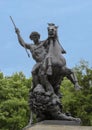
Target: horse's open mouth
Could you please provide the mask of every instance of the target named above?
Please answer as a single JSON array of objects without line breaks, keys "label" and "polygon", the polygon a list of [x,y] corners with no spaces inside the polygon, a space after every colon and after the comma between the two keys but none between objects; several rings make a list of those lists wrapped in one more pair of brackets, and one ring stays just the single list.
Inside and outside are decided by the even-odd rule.
[{"label": "horse's open mouth", "polygon": [[54,36],[53,32],[49,32],[49,37],[54,37]]}]

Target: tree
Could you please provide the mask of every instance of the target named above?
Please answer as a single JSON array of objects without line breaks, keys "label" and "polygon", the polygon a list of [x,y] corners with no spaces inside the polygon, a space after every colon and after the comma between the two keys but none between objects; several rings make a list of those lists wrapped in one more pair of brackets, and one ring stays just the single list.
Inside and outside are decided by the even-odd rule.
[{"label": "tree", "polygon": [[13,74],[11,77],[4,77],[2,73],[0,73],[0,126],[1,130],[20,130],[25,126],[27,125],[29,118],[29,114],[30,116],[29,111],[28,100],[29,96],[28,98],[29,89],[31,88],[31,77],[30,79],[26,79],[22,72],[18,73]]}]

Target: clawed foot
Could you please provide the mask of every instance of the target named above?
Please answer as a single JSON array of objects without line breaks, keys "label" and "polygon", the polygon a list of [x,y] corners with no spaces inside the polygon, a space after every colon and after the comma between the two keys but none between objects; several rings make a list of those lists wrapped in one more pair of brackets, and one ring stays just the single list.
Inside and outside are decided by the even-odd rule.
[{"label": "clawed foot", "polygon": [[69,116],[65,114],[60,112],[60,114],[59,112],[57,116],[56,114],[56,118],[60,120],[73,121],[77,121],[75,122],[81,123],[81,119],[79,118],[75,118],[70,115]]},{"label": "clawed foot", "polygon": [[74,118],[73,120],[78,122],[81,123],[81,119],[79,118]]}]

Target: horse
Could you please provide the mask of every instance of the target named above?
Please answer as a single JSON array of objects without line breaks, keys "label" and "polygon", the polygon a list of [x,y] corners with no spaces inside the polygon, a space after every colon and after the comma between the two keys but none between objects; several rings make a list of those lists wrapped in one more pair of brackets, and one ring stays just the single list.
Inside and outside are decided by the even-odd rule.
[{"label": "horse", "polygon": [[[53,90],[56,94],[57,95],[60,97],[61,97],[59,90],[60,88],[61,82],[65,76],[66,77],[74,84],[75,89],[79,90],[81,87],[79,86],[77,78],[74,72],[66,66],[66,60],[63,55],[62,53],[64,49],[62,47],[60,44],[58,37],[57,32],[58,27],[54,24],[50,23],[48,27],[48,37],[46,41],[45,47],[47,50],[47,54],[45,60],[44,59],[43,64],[45,64],[45,70],[44,68],[45,74],[43,75],[41,75],[42,80],[42,84],[44,83],[46,85],[47,82],[47,88],[48,86],[52,86],[54,90]],[[43,77],[45,76],[45,78],[43,81]],[[46,82],[44,82],[45,80]]]}]

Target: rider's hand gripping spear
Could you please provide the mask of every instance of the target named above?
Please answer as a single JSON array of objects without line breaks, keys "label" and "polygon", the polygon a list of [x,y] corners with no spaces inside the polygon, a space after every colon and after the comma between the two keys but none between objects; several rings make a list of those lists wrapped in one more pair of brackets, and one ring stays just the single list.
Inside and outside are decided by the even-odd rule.
[{"label": "rider's hand gripping spear", "polygon": [[[10,17],[10,18],[14,26],[16,34],[17,33],[19,33],[19,30],[16,26],[11,16]],[[24,43],[23,45],[28,56],[29,58],[30,56],[30,54],[29,54],[25,45]]]}]

